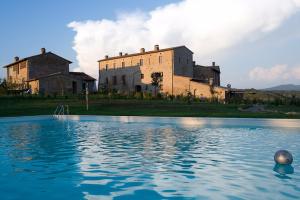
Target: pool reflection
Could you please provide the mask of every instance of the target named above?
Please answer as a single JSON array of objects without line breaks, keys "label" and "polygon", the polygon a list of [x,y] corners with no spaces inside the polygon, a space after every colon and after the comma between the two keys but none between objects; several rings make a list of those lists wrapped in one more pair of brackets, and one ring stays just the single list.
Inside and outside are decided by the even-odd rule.
[{"label": "pool reflection", "polygon": [[[103,117],[94,119],[90,117],[82,117],[68,122],[51,120],[43,121],[29,121],[28,123],[0,124],[0,177],[0,193],[1,199],[12,199],[26,193],[29,199],[64,199],[68,197],[72,199],[216,199],[290,199],[299,194],[299,187],[300,175],[298,170],[294,171],[292,166],[275,165],[272,172],[274,149],[283,148],[289,148],[294,154],[296,159],[300,154],[299,147],[300,139],[298,130],[292,129],[277,129],[251,125],[251,121],[258,121],[263,124],[265,120],[256,119],[243,122],[245,124],[231,126],[235,119],[224,120],[185,118],[184,120],[172,118]],[[296,169],[299,165],[299,158],[295,160],[294,165]],[[10,172],[16,169],[22,169],[16,172]],[[14,191],[3,195],[7,191]],[[249,121],[249,126],[244,126]]]},{"label": "pool reflection", "polygon": [[284,176],[288,174],[292,174],[294,173],[294,169],[292,165],[285,165],[279,164],[275,164],[274,169],[273,167],[273,171],[277,172],[279,175]]},{"label": "pool reflection", "polygon": [[[1,124],[0,129],[0,139],[3,143],[1,144],[0,157],[1,162],[0,169],[2,173],[0,175],[0,193],[1,199],[22,199],[26,193],[26,198],[34,200],[37,199],[62,199],[66,196],[72,196],[72,199],[83,199],[83,193],[79,190],[74,190],[77,181],[80,177],[78,172],[79,170],[77,164],[80,158],[76,149],[76,137],[67,135],[67,123],[55,121],[41,121]],[[10,192],[2,193],[1,190],[5,180],[5,190],[15,192]],[[64,193],[52,191],[58,191],[63,188]]]}]

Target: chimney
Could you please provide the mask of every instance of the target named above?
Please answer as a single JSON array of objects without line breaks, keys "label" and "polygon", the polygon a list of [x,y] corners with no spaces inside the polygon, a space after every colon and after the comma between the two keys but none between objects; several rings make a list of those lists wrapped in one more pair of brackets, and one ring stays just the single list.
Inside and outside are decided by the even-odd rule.
[{"label": "chimney", "polygon": [[46,53],[46,49],[45,48],[41,48],[41,54],[45,54]]},{"label": "chimney", "polygon": [[154,48],[155,51],[159,51],[159,45],[155,45]]},{"label": "chimney", "polygon": [[140,53],[145,53],[145,48],[141,48],[140,51]]},{"label": "chimney", "polygon": [[110,57],[107,55],[105,55],[105,59],[108,59]]},{"label": "chimney", "polygon": [[17,56],[15,57],[14,58],[15,63],[16,62],[19,61],[19,57]]},{"label": "chimney", "polygon": [[123,55],[122,52],[119,52],[119,56],[122,56]]},{"label": "chimney", "polygon": [[215,66],[215,62],[212,62],[212,66]]}]

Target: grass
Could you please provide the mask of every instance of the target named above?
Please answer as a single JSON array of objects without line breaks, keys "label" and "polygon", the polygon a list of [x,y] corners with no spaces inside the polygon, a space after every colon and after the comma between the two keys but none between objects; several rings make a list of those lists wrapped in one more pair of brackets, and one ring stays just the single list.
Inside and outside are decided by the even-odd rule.
[{"label": "grass", "polygon": [[[197,117],[232,117],[243,118],[241,117],[250,118],[300,118],[300,107],[287,105],[283,106],[267,106],[266,110],[271,110],[271,112],[255,113],[238,111],[238,108],[242,105],[230,104],[222,104],[204,103],[196,102],[189,104],[183,101],[177,101],[173,102],[166,100],[149,100],[127,99],[106,99],[94,97],[91,97],[89,107],[89,111],[86,110],[84,100],[76,97],[68,98],[69,99],[61,98],[15,97],[0,97],[0,117],[9,116],[18,116],[41,115],[51,115],[58,104],[62,103],[70,106],[70,114],[79,115],[104,115],[123,116],[121,115],[130,116],[177,116],[184,117],[182,116]],[[297,112],[296,114],[288,115],[287,112]]]}]

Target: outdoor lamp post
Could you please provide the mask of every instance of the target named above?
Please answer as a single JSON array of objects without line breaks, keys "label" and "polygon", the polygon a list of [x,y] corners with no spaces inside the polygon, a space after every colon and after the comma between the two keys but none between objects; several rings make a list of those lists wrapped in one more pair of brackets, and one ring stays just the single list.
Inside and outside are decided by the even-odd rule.
[{"label": "outdoor lamp post", "polygon": [[86,83],[86,92],[85,90],[86,96],[86,109],[88,112],[89,107],[88,96],[89,91],[88,90],[88,83]]}]

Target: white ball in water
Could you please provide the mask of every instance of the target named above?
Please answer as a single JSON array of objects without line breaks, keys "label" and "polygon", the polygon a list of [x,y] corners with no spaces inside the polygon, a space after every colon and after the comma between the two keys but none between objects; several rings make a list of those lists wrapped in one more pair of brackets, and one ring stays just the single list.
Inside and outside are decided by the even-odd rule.
[{"label": "white ball in water", "polygon": [[293,160],[293,156],[292,155],[289,151],[285,150],[280,150],[276,152],[274,156],[274,161],[279,164],[289,165],[292,164]]}]

